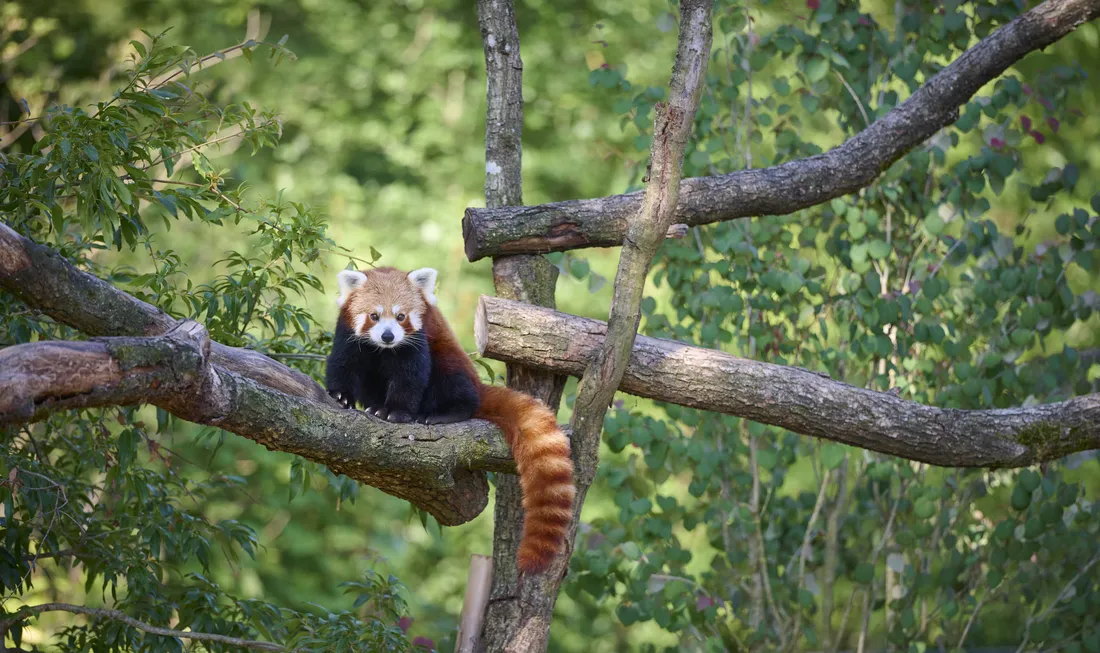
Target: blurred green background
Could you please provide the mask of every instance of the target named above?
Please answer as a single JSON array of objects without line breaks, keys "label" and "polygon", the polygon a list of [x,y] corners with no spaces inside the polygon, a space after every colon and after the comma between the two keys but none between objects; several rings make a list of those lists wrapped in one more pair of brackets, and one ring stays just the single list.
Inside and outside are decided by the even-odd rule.
[{"label": "blurred green background", "polygon": [[[204,53],[237,44],[248,34],[273,42],[285,35],[298,60],[275,67],[262,56],[250,65],[240,58],[194,76],[212,99],[250,102],[279,112],[284,130],[281,146],[254,154],[228,147],[214,159],[257,196],[283,195],[319,207],[329,215],[331,237],[362,257],[373,247],[383,255],[379,263],[410,269],[431,265],[440,271],[439,302],[468,350],[473,350],[472,321],[478,295],[492,293],[491,263],[465,261],[460,222],[465,207],[483,205],[485,85],[482,46],[473,2],[434,0],[382,2],[343,0],[71,0],[49,3],[25,0],[8,4],[40,39],[27,51],[5,59],[0,112],[14,120],[21,98],[35,115],[52,102],[79,104],[107,97],[114,90],[108,73],[127,57],[130,39],[171,27],[169,39]],[[180,473],[199,475],[231,473],[247,478],[247,491],[231,492],[200,507],[210,519],[239,518],[257,529],[263,549],[255,561],[220,565],[216,579],[237,595],[262,597],[291,606],[351,607],[337,585],[369,567],[393,572],[408,588],[413,624],[409,632],[445,645],[460,611],[469,554],[491,552],[492,508],[467,525],[441,530],[431,522],[424,526],[406,504],[365,486],[353,502],[339,500],[334,489],[317,479],[316,490],[289,500],[292,458],[234,436],[194,439],[198,429],[182,427],[171,444],[186,461]],[[526,204],[620,193],[635,183],[647,152],[634,141],[638,133],[614,106],[620,96],[592,83],[591,72],[608,63],[639,87],[666,85],[675,46],[675,28],[664,0],[523,1],[516,7],[524,64],[524,200]],[[562,593],[553,632],[555,651],[625,650],[645,642],[673,645],[678,639],[651,621],[626,628],[614,617],[611,604],[585,605]],[[229,250],[247,246],[228,229],[178,221],[161,241],[181,254],[195,283],[218,272],[214,264]],[[1023,167],[1034,176],[1070,160],[1082,163],[1081,188],[1100,188],[1100,150],[1093,139],[1064,132],[1048,135],[1048,147],[1026,146]],[[557,292],[559,310],[605,319],[611,289],[563,274]],[[1091,25],[1050,48],[1046,59],[1080,63],[1089,74],[1100,68],[1100,31]],[[335,316],[331,280],[349,259],[332,253],[318,267],[330,294],[309,293],[303,303],[329,328]],[[1026,192],[1011,187],[996,199],[992,217],[1008,228],[1029,202]],[[810,115],[799,136],[824,148],[844,138],[836,124]],[[584,521],[617,518],[611,490],[598,483],[589,495]],[[613,277],[617,251],[593,250],[579,253],[597,274]],[[772,26],[801,19],[803,5],[771,6],[764,21]],[[815,489],[811,469],[792,466],[786,493]],[[79,576],[55,580],[36,592],[60,592],[79,603]],[[864,3],[862,9],[889,23],[894,3]],[[1096,112],[1085,112],[1074,133],[1100,133]],[[1100,87],[1086,87],[1077,106],[1097,106]],[[651,414],[650,403],[625,397],[627,407]],[[140,256],[121,254],[117,261],[142,266]],[[650,287],[664,309],[669,290]],[[951,154],[965,158],[966,144]]]},{"label": "blurred green background", "polygon": [[[410,269],[429,265],[440,270],[439,302],[468,351],[473,351],[472,319],[478,295],[492,293],[491,262],[467,263],[463,251],[460,220],[466,206],[483,206],[485,85],[484,58],[473,2],[379,2],[343,0],[238,1],[88,0],[42,3],[14,2],[43,35],[38,44],[12,61],[1,110],[16,117],[16,98],[25,98],[34,113],[50,102],[78,104],[108,97],[115,89],[105,74],[129,55],[129,39],[171,28],[168,39],[204,54],[244,41],[251,24],[261,38],[274,42],[285,35],[298,60],[275,67],[264,57],[233,60],[194,77],[214,100],[247,101],[279,112],[283,125],[282,146],[252,155],[231,147],[209,156],[260,197],[276,195],[313,204],[329,215],[331,237],[362,257],[373,246],[383,255],[378,263]],[[425,530],[406,504],[365,486],[354,503],[337,505],[332,493],[312,493],[287,501],[291,458],[230,435],[216,450],[191,445],[192,429],[182,428],[173,445],[196,464],[188,472],[232,471],[250,479],[248,496],[234,495],[205,507],[211,519],[238,518],[258,527],[264,549],[258,561],[224,569],[223,583],[232,591],[298,607],[312,601],[332,608],[348,603],[337,583],[358,577],[358,568],[377,565],[376,556],[411,588],[413,630],[437,638],[455,624],[460,609],[469,554],[491,552],[492,509],[462,527]],[[656,85],[665,85],[676,32],[656,32],[656,21],[670,10],[664,2],[523,2],[517,9],[525,67],[524,198],[526,204],[623,192],[642,153],[633,151],[611,108],[614,96],[589,84],[589,73],[609,55],[630,62],[631,73]],[[178,251],[197,284],[226,251],[242,246],[227,229],[179,221],[161,245]],[[560,310],[605,318],[610,285],[592,294],[584,282],[563,276],[557,291]],[[334,297],[312,293],[303,303],[330,329],[335,318]],[[594,270],[612,277],[617,252],[598,250],[586,253]],[[332,254],[317,271],[333,293],[335,275],[349,260]],[[584,650],[583,640],[566,626],[554,634],[568,650]],[[563,625],[581,616],[562,598]],[[607,502],[595,497],[589,509],[607,512]],[[141,265],[140,253],[119,260]]]}]

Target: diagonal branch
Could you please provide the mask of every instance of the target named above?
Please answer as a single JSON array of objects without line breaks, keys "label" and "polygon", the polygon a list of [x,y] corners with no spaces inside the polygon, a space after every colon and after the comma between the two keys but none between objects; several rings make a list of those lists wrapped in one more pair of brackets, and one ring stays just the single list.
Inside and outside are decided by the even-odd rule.
[{"label": "diagonal branch", "polygon": [[154,635],[214,643],[247,649],[267,651],[285,651],[284,647],[274,643],[247,639],[212,633],[176,630],[156,626],[136,619],[118,610],[102,608],[95,608],[65,603],[48,603],[32,606],[27,606],[18,610],[14,616],[0,621],[0,642],[2,642],[2,637],[12,625],[30,617],[46,612],[60,611],[87,616],[98,619],[109,619],[121,622],[131,627]]},{"label": "diagonal branch", "polygon": [[572,418],[574,455],[578,468],[578,483],[584,488],[591,484],[597,468],[599,437],[606,411],[614,396],[627,365],[641,315],[641,304],[645,281],[651,262],[672,223],[679,192],[684,151],[690,135],[711,52],[712,33],[711,20],[712,0],[682,0],[680,4],[680,26],[677,51],[670,83],[668,104],[657,105],[647,184],[641,208],[628,220],[615,281],[606,337],[585,370],[579,387]]},{"label": "diagonal branch", "polygon": [[[919,404],[896,396],[855,387],[803,369],[739,358],[726,353],[664,339],[639,336],[635,342],[619,390],[638,396],[741,417],[812,436],[935,465],[955,467],[1020,467],[1061,457],[1074,452],[1100,448],[1100,394],[1082,396],[1063,402],[1011,409],[977,410],[943,409]],[[481,297],[475,327],[479,352],[491,358],[527,365],[562,374],[581,375],[600,352],[608,330],[605,323],[498,298]]]},{"label": "diagonal branch", "polygon": [[[35,243],[0,222],[0,287],[10,292],[27,305],[90,336],[149,336],[165,334],[180,322],[153,306],[139,300],[104,281],[75,267],[51,248]],[[335,407],[335,403],[319,385],[308,376],[254,351],[231,347],[213,341],[211,353],[215,364],[287,394],[304,397]]]},{"label": "diagonal branch", "polygon": [[463,523],[477,516],[487,504],[487,484],[483,471],[514,472],[512,457],[498,430],[479,419],[452,425],[428,427],[387,423],[358,411],[335,409],[301,398],[289,396],[212,364],[212,344],[203,326],[187,320],[163,336],[102,338],[86,342],[45,341],[0,349],[0,425],[32,422],[58,411],[92,407],[152,403],[187,421],[218,427],[256,441],[270,449],[297,454],[419,506],[447,526]]},{"label": "diagonal branch", "polygon": [[[895,161],[958,118],[959,110],[979,89],[1029,53],[1052,44],[1084,23],[1100,16],[1100,0],[1048,0],[992,33],[934,76],[898,107],[841,145],[826,153],[768,168],[744,170],[725,175],[694,178],[682,181],[674,222],[695,226],[746,217],[789,214],[859,190],[872,182]],[[467,209],[462,223],[466,252],[469,261],[506,254],[541,253],[589,247],[620,246],[628,229],[628,221],[643,205],[644,194],[638,192],[602,198],[566,201],[535,206]]]},{"label": "diagonal branch", "polygon": [[443,426],[397,425],[371,418],[360,412],[340,409],[312,379],[257,352],[225,346],[209,340],[205,330],[192,322],[181,322],[97,278],[79,270],[48,248],[35,244],[0,223],[0,287],[9,290],[28,305],[90,335],[117,335],[89,342],[41,342],[0,349],[0,423],[23,423],[40,419],[55,411],[84,407],[152,403],[187,421],[221,428],[256,441],[270,449],[296,454],[405,500],[429,512],[443,525],[463,524],[479,514],[487,504],[488,486],[484,471],[514,472],[512,457],[497,428],[478,420]]}]

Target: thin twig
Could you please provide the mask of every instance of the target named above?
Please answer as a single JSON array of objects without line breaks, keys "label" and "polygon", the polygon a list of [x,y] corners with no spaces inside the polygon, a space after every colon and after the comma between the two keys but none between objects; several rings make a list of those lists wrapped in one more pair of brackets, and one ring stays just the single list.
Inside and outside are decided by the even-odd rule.
[{"label": "thin twig", "polygon": [[871,122],[861,100],[847,81],[839,71],[833,71],[840,80],[855,102],[864,120],[866,126],[870,126]]},{"label": "thin twig", "polygon": [[[825,502],[831,470],[825,470],[821,482],[819,493],[815,504],[808,522],[801,547],[798,577],[795,600],[800,600],[799,596],[804,582],[807,558],[810,550],[810,543],[814,531],[814,527]],[[795,620],[788,643],[788,650],[793,650],[794,646],[799,640],[799,635],[803,611],[800,607],[796,612]]]},{"label": "thin twig", "polygon": [[257,650],[270,651],[285,651],[284,647],[274,643],[245,639],[218,634],[176,630],[155,626],[135,619],[118,610],[102,608],[93,608],[65,603],[48,603],[35,606],[28,606],[19,610],[13,617],[0,621],[0,632],[6,632],[12,625],[29,617],[46,612],[62,611],[89,616],[93,618],[105,618],[121,622],[139,630],[155,635],[217,643]]},{"label": "thin twig", "polygon": [[255,47],[261,43],[250,39],[244,42],[202,57],[186,68],[182,68],[169,73],[162,74],[150,82],[147,88],[153,89],[165,86],[184,74],[190,74],[192,69],[204,70],[223,62],[241,56],[246,49]]}]

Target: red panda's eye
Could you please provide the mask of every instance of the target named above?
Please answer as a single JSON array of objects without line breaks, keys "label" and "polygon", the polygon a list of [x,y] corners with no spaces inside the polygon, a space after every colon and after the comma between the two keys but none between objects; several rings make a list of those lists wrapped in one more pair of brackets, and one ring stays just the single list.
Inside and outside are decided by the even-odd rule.
[{"label": "red panda's eye", "polygon": [[402,322],[405,320],[406,316],[405,314],[401,313],[396,316],[397,321]]},{"label": "red panda's eye", "polygon": [[372,321],[376,321],[380,318],[379,317],[378,313],[370,313],[369,317]]}]

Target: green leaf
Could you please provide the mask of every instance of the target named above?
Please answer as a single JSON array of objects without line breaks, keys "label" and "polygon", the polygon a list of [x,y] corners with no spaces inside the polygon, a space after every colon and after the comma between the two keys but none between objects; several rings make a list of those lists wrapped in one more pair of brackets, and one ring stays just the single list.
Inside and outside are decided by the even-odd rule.
[{"label": "green leaf", "polygon": [[807,78],[809,78],[812,84],[825,78],[825,74],[828,73],[828,60],[821,56],[813,55],[806,63],[804,70]]},{"label": "green leaf", "polygon": [[132,429],[126,429],[120,433],[118,440],[118,464],[120,469],[124,471],[128,469],[135,458],[137,451],[138,434]]},{"label": "green leaf", "polygon": [[877,260],[880,260],[888,256],[891,250],[890,246],[885,241],[876,239],[869,244],[868,252],[871,257]]},{"label": "green leaf", "polygon": [[854,571],[853,577],[859,584],[869,585],[873,582],[875,573],[874,568],[870,563],[863,562],[865,563],[859,563]]},{"label": "green leaf", "polygon": [[1058,234],[1062,235],[1066,235],[1069,231],[1071,227],[1071,217],[1067,214],[1063,213],[1055,219],[1055,227]]},{"label": "green leaf", "polygon": [[821,453],[823,465],[828,469],[837,469],[843,462],[845,457],[846,451],[842,445],[832,444],[828,444],[822,447]]},{"label": "green leaf", "polygon": [[759,466],[767,470],[773,470],[778,461],[778,455],[775,450],[767,449],[761,449],[757,451],[756,459]]},{"label": "green leaf", "polygon": [[1014,509],[1021,512],[1027,509],[1031,501],[1032,493],[1028,491],[1021,485],[1017,485],[1014,489],[1011,496],[1011,504]]},{"label": "green leaf", "polygon": [[937,236],[942,232],[945,225],[943,219],[937,214],[934,213],[927,216],[924,221],[923,224],[924,229],[932,236]]},{"label": "green leaf", "polygon": [[620,544],[620,549],[624,555],[626,557],[631,560],[638,560],[641,556],[641,550],[637,543],[630,541]]},{"label": "green leaf", "polygon": [[1028,492],[1033,492],[1038,489],[1042,481],[1042,477],[1036,472],[1030,469],[1024,469],[1019,473],[1017,480],[1018,485],[1022,487]]}]

